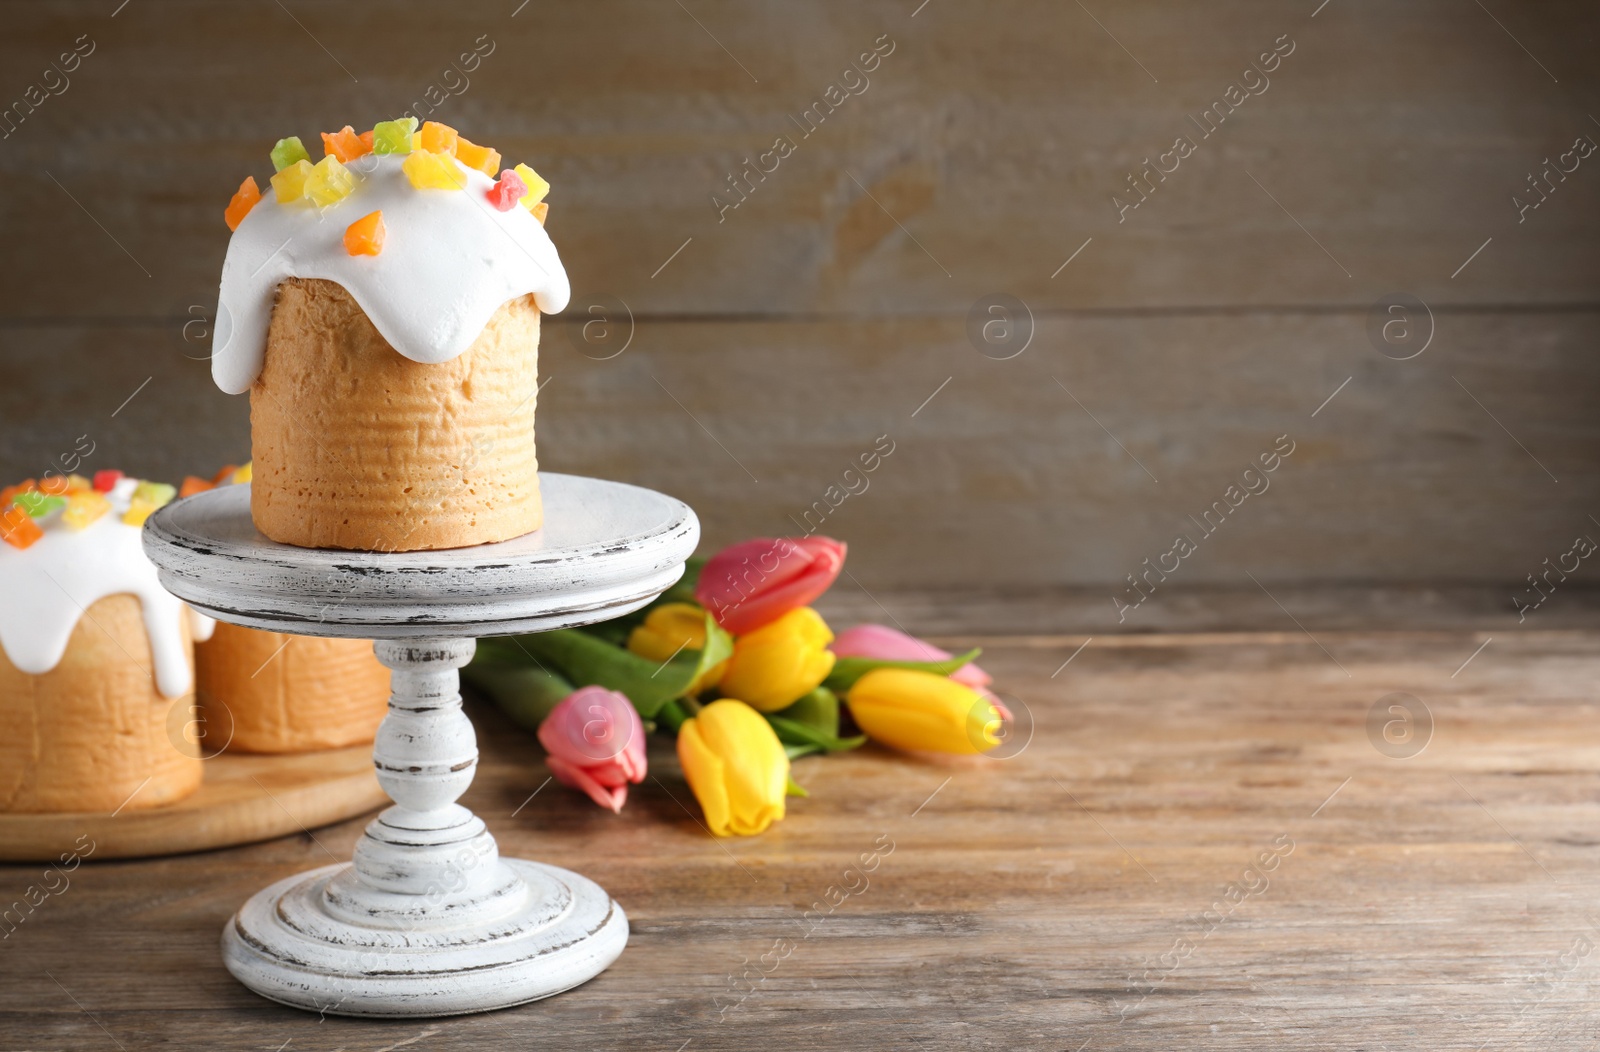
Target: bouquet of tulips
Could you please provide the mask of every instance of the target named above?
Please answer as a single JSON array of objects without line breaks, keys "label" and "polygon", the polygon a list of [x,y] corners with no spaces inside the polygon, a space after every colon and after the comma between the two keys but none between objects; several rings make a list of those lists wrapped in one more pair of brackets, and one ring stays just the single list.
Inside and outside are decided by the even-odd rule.
[{"label": "bouquet of tulips", "polygon": [[678,758],[712,834],[754,835],[784,816],[787,795],[807,795],[790,777],[791,758],[854,749],[869,739],[900,750],[975,754],[997,746],[1010,714],[988,688],[990,677],[972,663],[979,650],[955,656],[889,627],[866,623],[835,636],[810,604],[828,590],[843,567],[847,547],[827,537],[747,540],[705,560],[693,559],[680,583],[639,612],[585,628],[480,640],[476,657],[463,674],[519,724],[537,732],[553,777],[614,811],[621,811],[629,787],[646,776],[645,735],[655,729],[676,735]]}]

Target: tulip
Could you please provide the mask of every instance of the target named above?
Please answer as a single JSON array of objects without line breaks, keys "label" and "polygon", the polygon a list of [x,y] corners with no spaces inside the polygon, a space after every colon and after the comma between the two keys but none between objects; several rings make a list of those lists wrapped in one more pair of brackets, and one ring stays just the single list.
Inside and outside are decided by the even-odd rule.
[{"label": "tulip", "polygon": [[597,685],[579,688],[558,704],[540,726],[537,736],[547,752],[547,763],[553,776],[567,786],[581,789],[601,806],[618,813],[626,800],[628,783],[641,783],[646,773],[645,733],[641,718],[625,696]]},{"label": "tulip", "polygon": [[785,613],[777,620],[735,640],[733,653],[721,678],[720,688],[724,695],[742,700],[762,712],[775,712],[786,707],[818,687],[833,668],[836,656],[826,648],[833,636],[821,616],[807,606]]},{"label": "tulip", "polygon": [[[667,603],[652,609],[643,622],[632,630],[627,641],[627,649],[633,653],[650,660],[664,663],[683,650],[702,651],[706,644],[705,611],[690,603]],[[727,664],[724,660],[691,681],[686,693],[694,695],[717,683]]]},{"label": "tulip", "polygon": [[[842,632],[829,647],[837,657],[854,657],[884,660],[933,662],[947,660],[951,657],[950,653],[914,637],[889,627],[876,624],[862,624]],[[974,663],[969,663],[950,674],[951,679],[975,688],[985,687],[992,682],[992,677]]]},{"label": "tulip", "polygon": [[709,704],[680,727],[677,742],[678,755],[690,788],[702,806],[709,831],[718,836],[758,834],[784,816],[790,761],[772,727],[755,710],[740,700],[724,699]]},{"label": "tulip", "polygon": [[826,591],[842,569],[847,546],[830,538],[813,536],[800,538],[755,539],[727,548],[710,558],[704,566],[695,589],[695,598],[713,614],[719,624],[735,635],[746,634],[772,622],[788,612],[808,605]]},{"label": "tulip", "polygon": [[862,731],[880,743],[902,750],[965,754],[981,753],[999,744],[1005,717],[990,698],[949,678],[924,671],[884,668],[868,672],[851,688],[847,700],[851,714]]}]

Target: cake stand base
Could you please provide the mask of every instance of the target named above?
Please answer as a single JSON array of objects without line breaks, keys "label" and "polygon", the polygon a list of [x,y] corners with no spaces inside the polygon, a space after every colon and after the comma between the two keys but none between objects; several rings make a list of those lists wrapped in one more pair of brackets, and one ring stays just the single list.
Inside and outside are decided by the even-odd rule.
[{"label": "cake stand base", "polygon": [[498,881],[506,890],[493,910],[467,924],[455,918],[453,909],[414,909],[409,926],[370,926],[330,911],[342,878],[349,878],[351,864],[334,865],[287,878],[252,896],[225,929],[222,941],[224,964],[239,981],[261,996],[292,1006],[331,1015],[392,1017],[456,1015],[509,1007],[563,992],[599,974],[621,954],[629,933],[624,911],[593,881],[564,869],[520,860],[505,860]]}]

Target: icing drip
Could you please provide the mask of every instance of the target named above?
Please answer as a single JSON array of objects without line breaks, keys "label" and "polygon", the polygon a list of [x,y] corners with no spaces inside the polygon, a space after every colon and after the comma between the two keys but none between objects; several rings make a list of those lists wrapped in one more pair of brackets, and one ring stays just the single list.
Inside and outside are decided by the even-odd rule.
[{"label": "icing drip", "polygon": [[182,633],[183,620],[194,613],[160,585],[155,566],[146,558],[141,543],[142,529],[120,521],[137,480],[124,478],[108,495],[113,509],[80,532],[69,531],[57,521],[46,521],[43,536],[24,551],[0,544],[0,613],[0,648],[17,669],[32,676],[47,673],[61,661],[76,624],[95,601],[114,594],[131,594],[139,600],[155,666],[153,671],[158,691],[169,699],[182,696],[191,689],[190,651]]},{"label": "icing drip", "polygon": [[[463,167],[465,190],[415,189],[402,171],[403,155],[366,155],[347,166],[359,181],[355,191],[335,204],[321,209],[304,200],[280,204],[271,191],[246,215],[231,238],[223,268],[212,358],[213,378],[224,392],[236,394],[248,390],[261,369],[277,285],[288,276],[334,280],[350,293],[380,333],[402,356],[422,364],[449,361],[467,350],[502,303],[531,292],[543,313],[558,313],[571,296],[568,280],[552,242],[537,219],[524,207],[497,211],[484,197],[493,182],[485,173]],[[342,244],[345,227],[375,210],[382,210],[388,235],[379,256],[350,256]]]}]

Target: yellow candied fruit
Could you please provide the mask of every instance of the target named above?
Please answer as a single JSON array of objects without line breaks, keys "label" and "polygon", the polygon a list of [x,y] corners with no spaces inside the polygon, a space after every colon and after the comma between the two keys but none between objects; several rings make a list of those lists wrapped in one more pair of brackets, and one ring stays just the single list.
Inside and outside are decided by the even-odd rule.
[{"label": "yellow candied fruit", "polygon": [[75,492],[68,497],[61,520],[68,529],[80,532],[111,510],[110,501],[101,493],[92,490]]},{"label": "yellow candied fruit", "polygon": [[232,482],[236,484],[248,483],[252,481],[252,462],[248,462],[233,473]]},{"label": "yellow candied fruit", "polygon": [[282,204],[300,200],[306,196],[306,186],[314,171],[313,165],[307,160],[302,159],[284,168],[271,177],[271,182],[277,201]]},{"label": "yellow candied fruit", "polygon": [[550,184],[530,167],[525,164],[519,164],[513,169],[523,181],[529,192],[520,199],[520,204],[531,211],[535,205],[542,201],[550,188]]},{"label": "yellow candied fruit", "polygon": [[497,176],[501,163],[501,155],[497,150],[472,143],[463,137],[458,136],[455,155],[464,165],[482,172],[492,179]]},{"label": "yellow candied fruit", "polygon": [[414,188],[460,190],[466,186],[466,176],[452,156],[424,151],[413,151],[403,163],[402,168]]},{"label": "yellow candied fruit", "polygon": [[159,505],[147,500],[135,498],[130,503],[129,507],[122,517],[122,522],[129,525],[142,526],[152,513],[158,509]]},{"label": "yellow candied fruit", "polygon": [[82,475],[72,474],[67,477],[67,492],[70,493],[89,491],[93,489],[91,481]]},{"label": "yellow candied fruit", "polygon": [[329,155],[314,165],[311,175],[305,181],[304,192],[317,206],[326,207],[334,204],[346,197],[353,191],[355,183],[353,174],[336,157]]}]

